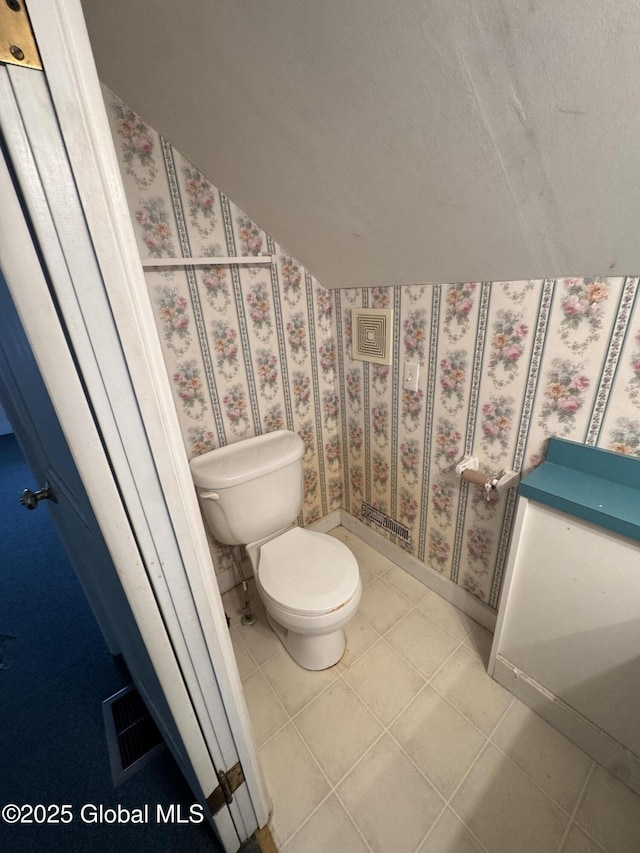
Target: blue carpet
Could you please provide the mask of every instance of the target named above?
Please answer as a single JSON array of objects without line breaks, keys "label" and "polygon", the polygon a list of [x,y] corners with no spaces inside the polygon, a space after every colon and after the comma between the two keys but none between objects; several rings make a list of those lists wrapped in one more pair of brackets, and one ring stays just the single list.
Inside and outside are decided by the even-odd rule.
[{"label": "blue carpet", "polygon": [[[2,553],[0,573],[0,804],[71,804],[72,823],[48,825],[9,825],[0,819],[0,847],[13,853],[128,850],[145,851],[220,851],[220,845],[207,825],[169,823],[164,825],[156,821],[156,805],[180,804],[185,816],[194,798],[167,749],[117,789],[112,787],[101,703],[130,681],[121,659],[110,655],[44,505],[30,512],[18,503],[23,488],[37,488],[13,435],[0,436],[0,511],[2,519]],[[149,823],[84,823],[79,816],[84,804],[132,810],[149,805]]]}]

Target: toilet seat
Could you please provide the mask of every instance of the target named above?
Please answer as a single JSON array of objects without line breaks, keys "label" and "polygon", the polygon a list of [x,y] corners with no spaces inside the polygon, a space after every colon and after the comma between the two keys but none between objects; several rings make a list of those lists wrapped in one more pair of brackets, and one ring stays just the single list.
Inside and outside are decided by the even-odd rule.
[{"label": "toilet seat", "polygon": [[319,616],[339,609],[351,599],[359,588],[360,579],[357,561],[351,551],[340,541],[322,533],[295,527],[285,533],[266,543],[260,548],[260,553],[257,580],[265,597],[280,608],[296,615]]}]

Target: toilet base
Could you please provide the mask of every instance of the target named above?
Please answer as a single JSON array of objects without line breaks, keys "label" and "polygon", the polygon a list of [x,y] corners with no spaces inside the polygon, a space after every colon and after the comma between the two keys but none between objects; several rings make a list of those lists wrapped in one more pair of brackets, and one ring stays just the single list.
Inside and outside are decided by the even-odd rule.
[{"label": "toilet base", "polygon": [[267,618],[270,625],[283,644],[286,650],[295,662],[306,669],[314,671],[326,669],[336,664],[343,656],[346,646],[345,632],[340,628],[327,634],[305,635],[296,633],[280,625],[267,610]]}]

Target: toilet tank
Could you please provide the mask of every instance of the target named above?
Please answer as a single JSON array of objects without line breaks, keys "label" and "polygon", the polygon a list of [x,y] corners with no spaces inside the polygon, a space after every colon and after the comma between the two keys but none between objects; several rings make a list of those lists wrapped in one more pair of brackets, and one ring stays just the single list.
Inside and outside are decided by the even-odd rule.
[{"label": "toilet tank", "polygon": [[304,452],[303,440],[295,433],[287,430],[279,430],[237,442],[199,455],[190,460],[190,467],[205,519],[214,537],[223,544],[248,544],[264,538],[294,522],[302,506],[303,494],[302,459]]}]

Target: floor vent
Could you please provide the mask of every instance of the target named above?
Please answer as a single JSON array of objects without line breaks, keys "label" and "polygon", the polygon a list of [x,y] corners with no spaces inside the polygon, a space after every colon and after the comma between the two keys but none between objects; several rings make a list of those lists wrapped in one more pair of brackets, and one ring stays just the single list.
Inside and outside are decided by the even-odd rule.
[{"label": "floor vent", "polygon": [[162,737],[155,723],[151,717],[140,695],[134,685],[129,685],[107,699],[102,703],[113,784],[115,788],[144,766],[165,747]]},{"label": "floor vent", "polygon": [[367,503],[363,502],[361,511],[363,518],[368,519],[400,539],[406,544],[410,544],[411,540],[411,533],[408,528],[389,516]]}]

